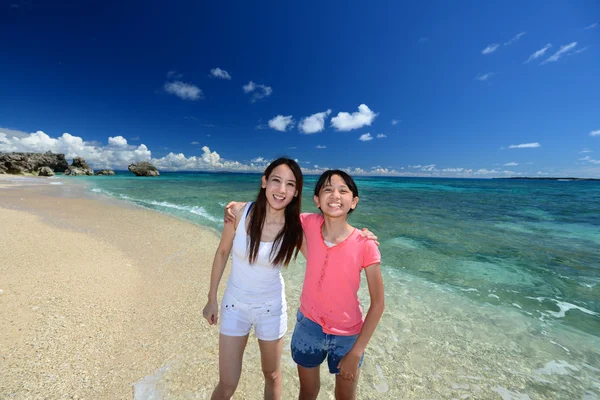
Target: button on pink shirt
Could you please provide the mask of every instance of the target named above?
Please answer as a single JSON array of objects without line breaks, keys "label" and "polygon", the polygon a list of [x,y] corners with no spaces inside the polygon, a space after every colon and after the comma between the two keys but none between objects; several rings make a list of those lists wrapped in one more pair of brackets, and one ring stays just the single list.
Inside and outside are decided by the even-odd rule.
[{"label": "button on pink shirt", "polygon": [[331,247],[327,247],[322,236],[323,216],[319,214],[301,214],[301,220],[305,235],[308,254],[305,277],[300,302],[300,311],[307,317],[320,325],[325,333],[346,336],[354,335],[360,333],[364,321],[359,299],[357,294],[361,280],[361,273],[364,268],[381,261],[380,251],[374,241],[364,238],[356,228],[344,242]]}]

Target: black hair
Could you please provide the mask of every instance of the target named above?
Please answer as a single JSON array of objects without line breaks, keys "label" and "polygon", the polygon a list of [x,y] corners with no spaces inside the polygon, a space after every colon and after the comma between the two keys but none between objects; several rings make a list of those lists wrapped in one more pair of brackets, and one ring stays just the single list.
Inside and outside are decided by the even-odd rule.
[{"label": "black hair", "polygon": [[[264,173],[265,180],[268,179],[275,168],[281,165],[287,165],[291,170],[296,180],[296,188],[298,195],[285,207],[285,222],[283,227],[276,237],[270,255],[273,265],[277,265],[282,264],[286,267],[293,257],[295,259],[302,245],[303,237],[303,232],[300,220],[301,204],[303,181],[303,177],[301,169],[295,161],[289,158],[281,157],[269,164]],[[255,201],[249,213],[248,240],[247,246],[250,264],[253,264],[256,260],[258,253],[262,231],[266,217],[267,202],[266,195],[266,189],[261,187]],[[276,255],[272,253],[277,249],[279,249]]]},{"label": "black hair", "polygon": [[[341,170],[327,170],[320,176],[315,186],[314,192],[314,196],[319,196],[320,192],[324,186],[331,183],[332,176],[336,175],[340,176],[347,186],[352,193],[352,198],[359,197],[358,188],[355,182],[351,176],[345,172]],[[348,214],[352,213],[355,209],[349,209]]]}]

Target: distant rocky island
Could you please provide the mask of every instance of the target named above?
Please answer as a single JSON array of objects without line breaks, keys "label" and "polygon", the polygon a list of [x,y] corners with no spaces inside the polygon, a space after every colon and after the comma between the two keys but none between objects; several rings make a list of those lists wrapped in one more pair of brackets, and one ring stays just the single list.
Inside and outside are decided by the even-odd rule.
[{"label": "distant rocky island", "polygon": [[[50,152],[43,153],[30,153],[22,152],[0,153],[0,174],[24,175],[35,176],[53,176],[57,173],[61,173],[72,176],[85,175],[103,175],[108,176],[115,175],[114,171],[110,169],[103,169],[95,172],[89,164],[81,157],[75,157],[71,165],[68,164],[64,154],[58,154]],[[149,162],[130,163],[128,169],[137,176],[159,176],[160,174],[157,168]]]},{"label": "distant rocky island", "polygon": [[491,179],[512,180],[541,180],[562,181],[600,181],[600,178],[586,178],[566,177],[509,177],[505,178],[493,178]]}]

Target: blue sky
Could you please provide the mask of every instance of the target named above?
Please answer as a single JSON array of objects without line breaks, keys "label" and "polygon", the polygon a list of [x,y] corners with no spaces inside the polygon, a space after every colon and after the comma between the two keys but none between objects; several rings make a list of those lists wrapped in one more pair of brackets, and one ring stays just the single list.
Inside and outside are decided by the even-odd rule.
[{"label": "blue sky", "polygon": [[190,1],[167,4],[163,2],[50,2],[30,0],[0,1],[0,151],[57,151],[85,157],[95,167],[125,168],[130,161],[149,160],[164,170],[262,170],[266,161],[285,154],[298,160],[306,172],[318,172],[324,168],[346,168],[358,174],[489,177],[520,175],[600,176],[600,4],[596,1],[517,1],[325,2],[235,2],[218,4]]}]

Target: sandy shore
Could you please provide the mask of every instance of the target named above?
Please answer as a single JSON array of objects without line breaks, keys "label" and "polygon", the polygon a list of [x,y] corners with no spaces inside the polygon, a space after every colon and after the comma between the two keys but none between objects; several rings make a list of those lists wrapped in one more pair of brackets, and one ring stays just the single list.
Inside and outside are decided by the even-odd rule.
[{"label": "sandy shore", "polygon": [[[36,185],[34,180],[12,181],[5,177],[0,180],[0,225],[3,233],[0,263],[0,399],[50,398],[126,399],[137,398],[208,398],[217,380],[218,333],[215,327],[209,327],[200,316],[206,298],[211,264],[218,240],[214,233],[193,224],[154,212],[110,200],[102,201],[86,196],[79,185]],[[256,398],[263,389],[259,363],[252,362],[243,375],[238,398]]]}]

